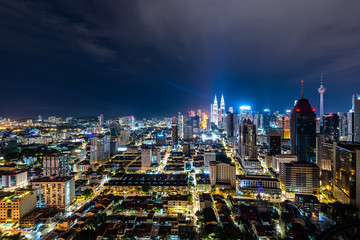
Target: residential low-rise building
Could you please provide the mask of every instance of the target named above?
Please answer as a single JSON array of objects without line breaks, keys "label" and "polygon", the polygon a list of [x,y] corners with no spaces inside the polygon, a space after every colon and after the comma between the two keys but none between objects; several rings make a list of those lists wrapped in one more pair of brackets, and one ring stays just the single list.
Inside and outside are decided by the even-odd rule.
[{"label": "residential low-rise building", "polygon": [[261,175],[242,175],[238,177],[238,184],[237,189],[240,194],[240,195],[244,195],[265,196],[269,198],[273,198],[277,199],[281,197],[281,193],[280,184],[279,180],[277,178],[273,178],[269,176]]},{"label": "residential low-rise building", "polygon": [[121,173],[112,177],[111,180],[104,184],[104,186],[112,190],[114,194],[122,193],[124,191],[136,191],[141,190],[143,185],[148,184],[155,190],[162,191],[179,192],[188,190],[188,176],[185,174],[125,174]]},{"label": "residential low-rise building", "polygon": [[321,208],[321,204],[316,196],[312,195],[300,194],[296,194],[295,197],[295,205],[299,208],[306,214],[312,214],[319,215],[320,210]]},{"label": "residential low-rise building", "polygon": [[210,179],[209,174],[196,174],[195,178],[196,182],[196,190],[199,192],[211,192],[212,188],[210,181]]},{"label": "residential low-rise building", "polygon": [[168,210],[171,212],[183,212],[187,211],[189,207],[188,196],[186,195],[171,195],[165,198],[165,205],[164,203],[165,207],[167,203]]},{"label": "residential low-rise building", "polygon": [[200,210],[202,210],[206,208],[212,208],[214,203],[213,202],[211,195],[212,194],[204,193],[199,195]]}]

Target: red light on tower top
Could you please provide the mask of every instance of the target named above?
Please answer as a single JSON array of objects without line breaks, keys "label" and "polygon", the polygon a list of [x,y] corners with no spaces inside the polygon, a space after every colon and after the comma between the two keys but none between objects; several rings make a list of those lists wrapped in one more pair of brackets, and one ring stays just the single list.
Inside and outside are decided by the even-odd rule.
[{"label": "red light on tower top", "polygon": [[303,84],[304,80],[301,80],[301,99],[305,98],[304,97],[303,88]]}]

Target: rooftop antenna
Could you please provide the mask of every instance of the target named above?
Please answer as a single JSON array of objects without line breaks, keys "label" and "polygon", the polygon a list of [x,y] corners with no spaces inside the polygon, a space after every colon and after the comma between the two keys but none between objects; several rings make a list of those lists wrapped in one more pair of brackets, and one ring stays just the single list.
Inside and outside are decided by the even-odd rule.
[{"label": "rooftop antenna", "polygon": [[323,86],[323,73],[321,73],[321,86]]},{"label": "rooftop antenna", "polygon": [[301,99],[305,98],[304,97],[303,88],[303,84],[304,80],[301,80]]}]

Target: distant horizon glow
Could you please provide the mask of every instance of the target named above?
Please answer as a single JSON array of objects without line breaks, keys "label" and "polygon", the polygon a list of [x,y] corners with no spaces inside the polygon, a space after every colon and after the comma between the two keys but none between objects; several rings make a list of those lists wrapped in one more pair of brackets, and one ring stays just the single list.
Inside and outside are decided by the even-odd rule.
[{"label": "distant horizon glow", "polygon": [[251,106],[246,105],[242,105],[241,107],[240,105],[240,110],[246,110],[250,111],[251,110]]}]

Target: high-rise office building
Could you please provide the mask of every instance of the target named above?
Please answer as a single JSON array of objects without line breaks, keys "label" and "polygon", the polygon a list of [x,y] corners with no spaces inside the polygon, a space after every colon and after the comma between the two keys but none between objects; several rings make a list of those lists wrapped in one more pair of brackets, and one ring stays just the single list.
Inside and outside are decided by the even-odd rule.
[{"label": "high-rise office building", "polygon": [[219,121],[224,122],[225,120],[226,115],[225,114],[225,104],[224,97],[222,94],[221,99],[220,106],[219,117]]},{"label": "high-rise office building", "polygon": [[323,146],[322,164],[325,169],[331,172],[331,178],[332,176],[331,184],[333,196],[339,201],[347,204],[351,204],[359,208],[360,206],[360,143],[336,142],[331,143],[324,143]]},{"label": "high-rise office building", "polygon": [[108,135],[96,135],[89,139],[90,145],[90,163],[97,163],[101,165],[110,159],[110,136]]},{"label": "high-rise office building", "polygon": [[323,134],[325,135],[325,139],[327,140],[334,141],[338,141],[339,139],[339,117],[337,114],[333,114],[332,113],[324,115],[323,116]]},{"label": "high-rise office building", "polygon": [[74,177],[46,177],[32,180],[33,189],[35,189],[37,193],[37,206],[41,208],[46,207],[52,207],[57,208],[64,209],[70,205],[75,196],[75,182]]},{"label": "high-rise office building", "polygon": [[350,109],[350,110],[347,114],[347,129],[348,137],[348,141],[353,142],[354,142],[354,127],[353,129],[354,123],[354,113],[352,109]]},{"label": "high-rise office building", "polygon": [[257,155],[256,134],[257,133],[256,129],[256,125],[254,125],[250,119],[244,119],[239,129],[240,130],[239,135],[240,138],[239,143],[239,150],[241,158],[250,159],[257,159]]},{"label": "high-rise office building", "polygon": [[165,146],[166,144],[166,136],[162,133],[158,133],[156,136],[156,145],[161,146]]},{"label": "high-rise office building", "polygon": [[210,164],[210,183],[212,186],[216,186],[222,188],[228,188],[235,187],[236,185],[236,167],[234,163],[232,163],[228,160],[229,161],[211,161]]},{"label": "high-rise office building", "polygon": [[191,122],[187,121],[184,127],[184,139],[187,140],[191,140],[193,137],[193,126],[189,123]]},{"label": "high-rise office building", "polygon": [[210,162],[215,161],[216,161],[216,152],[212,151],[208,151],[204,152],[204,166],[207,170],[210,166]]},{"label": "high-rise office building", "polygon": [[121,145],[127,145],[129,143],[130,139],[131,131],[129,127],[124,127],[120,129],[120,133],[119,138],[120,136],[120,141]]},{"label": "high-rise office building", "polygon": [[318,166],[314,163],[300,162],[290,161],[292,162],[281,164],[280,169],[280,181],[282,190],[289,194],[297,193],[318,194],[320,189],[320,170]]},{"label": "high-rise office building", "polygon": [[182,139],[184,138],[184,117],[179,111],[178,116],[178,120],[177,118],[178,124],[178,128],[179,138]]},{"label": "high-rise office building", "polygon": [[297,100],[291,115],[291,123],[290,127],[291,131],[291,147],[292,153],[298,156],[299,161],[311,162],[315,162],[316,158],[315,152],[316,148],[316,118],[315,109],[312,108],[308,100],[303,97],[303,88],[302,90],[301,99]]},{"label": "high-rise office building", "polygon": [[212,106],[212,122],[217,126],[218,126],[219,118],[219,114],[218,103],[216,95],[215,94],[214,102]]},{"label": "high-rise office building", "polygon": [[236,113],[232,113],[228,112],[226,116],[226,131],[228,139],[233,139],[237,137],[238,129],[238,122],[237,115]]},{"label": "high-rise office building", "polygon": [[252,122],[253,118],[252,112],[251,107],[252,106],[247,106],[243,105],[245,106],[240,106],[239,111],[239,123],[241,123],[246,119],[250,119]]},{"label": "high-rise office building", "polygon": [[352,141],[355,142],[360,142],[360,95],[356,94],[354,95],[353,96],[352,103],[353,121],[352,127],[353,137]]},{"label": "high-rise office building", "polygon": [[104,124],[104,118],[103,114],[100,114],[98,117],[98,125],[101,126]]},{"label": "high-rise office building", "polygon": [[196,116],[191,117],[190,119],[190,123],[191,123],[193,128],[193,132],[194,134],[198,134],[200,131],[200,117],[196,115]]},{"label": "high-rise office building", "polygon": [[269,133],[268,135],[269,141],[268,139],[269,145],[269,154],[270,156],[274,156],[280,154],[281,154],[281,145],[282,139],[281,134],[275,133]]},{"label": "high-rise office building", "polygon": [[173,119],[172,120],[172,144],[173,148],[176,148],[178,144],[179,140],[178,131],[178,125],[175,118]]},{"label": "high-rise office building", "polygon": [[145,171],[153,169],[159,165],[161,161],[161,153],[160,148],[158,148],[151,146],[143,146],[141,149],[141,170],[144,171]]},{"label": "high-rise office building", "polygon": [[347,114],[342,112],[338,112],[339,122],[339,135],[340,139],[348,140],[347,139]]},{"label": "high-rise office building", "polygon": [[258,127],[264,130],[265,133],[267,133],[270,126],[270,109],[264,109],[263,112],[260,113],[260,116],[259,123]]},{"label": "high-rise office building", "polygon": [[43,158],[43,175],[44,177],[55,176],[53,175],[60,176],[69,176],[70,174],[70,155],[67,153],[54,153],[56,154],[49,155],[45,155]]},{"label": "high-rise office building", "polygon": [[280,154],[272,157],[271,166],[273,170],[274,171],[278,173],[279,173],[281,165],[281,164],[285,163],[289,163],[298,160],[296,155]]}]

